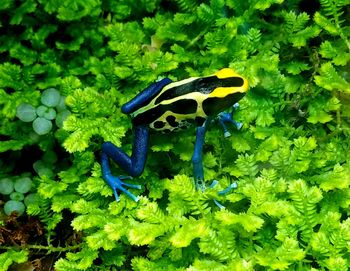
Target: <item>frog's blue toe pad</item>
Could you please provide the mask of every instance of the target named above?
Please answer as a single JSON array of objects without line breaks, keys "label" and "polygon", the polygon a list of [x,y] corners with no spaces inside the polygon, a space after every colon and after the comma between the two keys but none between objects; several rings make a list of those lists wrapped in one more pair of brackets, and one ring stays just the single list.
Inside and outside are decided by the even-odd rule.
[{"label": "frog's blue toe pad", "polygon": [[230,123],[234,125],[238,131],[239,130],[242,128],[243,124],[243,123],[233,120],[233,117],[231,113],[225,112],[220,112],[218,116],[218,120],[224,131],[224,136],[227,137],[231,136],[231,133],[229,132],[227,126],[226,128],[226,123]]},{"label": "frog's blue toe pad", "polygon": [[237,130],[239,130],[243,127],[243,123],[239,122],[235,122],[234,125],[235,125]]},{"label": "frog's blue toe pad", "polygon": [[199,179],[195,180],[195,186],[197,191],[202,191],[202,192],[206,190],[206,188],[205,183],[203,179]]},{"label": "frog's blue toe pad", "polygon": [[219,195],[225,195],[231,191],[232,190],[238,187],[237,183],[235,182],[234,182],[231,184],[225,189],[218,192]]},{"label": "frog's blue toe pad", "polygon": [[130,198],[136,202],[140,201],[139,200],[139,197],[136,196],[126,189],[124,188],[126,187],[138,189],[141,189],[141,185],[133,184],[126,183],[121,180],[127,179],[131,179],[131,177],[129,176],[122,176],[118,177],[110,175],[104,175],[103,177],[112,189],[117,202],[121,201],[117,192],[118,190],[124,193],[130,197]]},{"label": "frog's blue toe pad", "polygon": [[[238,186],[236,182],[234,182],[231,184],[226,188],[225,189],[218,192],[219,195],[224,195],[231,191],[233,189],[237,188]],[[219,182],[217,180],[213,180],[211,184],[210,183],[210,188],[214,188]]]},{"label": "frog's blue toe pad", "polygon": [[[238,186],[236,182],[234,182],[231,184],[226,188],[224,190],[218,191],[218,195],[226,195],[228,193],[233,189],[237,188]],[[225,206],[220,203],[220,202],[215,199],[214,198],[214,203],[221,209],[225,209]],[[213,181],[210,186],[210,188],[214,188],[218,183],[218,181],[217,180],[213,180]]]},{"label": "frog's blue toe pad", "polygon": [[215,199],[213,200],[214,202],[220,209],[221,210],[225,209],[225,206],[223,205]]}]

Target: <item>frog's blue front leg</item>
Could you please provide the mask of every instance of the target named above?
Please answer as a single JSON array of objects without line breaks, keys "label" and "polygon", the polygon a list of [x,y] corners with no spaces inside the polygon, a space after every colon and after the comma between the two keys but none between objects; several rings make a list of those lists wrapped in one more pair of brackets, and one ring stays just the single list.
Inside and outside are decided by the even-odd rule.
[{"label": "frog's blue front leg", "polygon": [[133,112],[142,105],[145,101],[150,100],[154,97],[160,92],[162,88],[172,82],[172,80],[168,78],[165,78],[151,85],[145,89],[130,101],[123,105],[121,109],[122,113],[128,114]]},{"label": "frog's blue front leg", "polygon": [[135,127],[134,134],[134,141],[132,150],[132,154],[130,157],[122,150],[110,142],[103,143],[102,148],[102,154],[101,161],[103,177],[113,190],[116,200],[119,201],[119,197],[117,193],[118,190],[125,193],[134,200],[138,202],[138,198],[126,189],[123,187],[127,187],[141,189],[140,185],[129,184],[121,181],[127,177],[117,177],[112,175],[110,169],[108,158],[111,158],[131,176],[139,176],[143,172],[147,156],[148,141],[149,137],[149,132],[148,128],[143,126]]},{"label": "frog's blue front leg", "polygon": [[196,128],[196,138],[193,156],[192,155],[192,160],[194,173],[195,185],[197,190],[205,191],[204,175],[202,159],[202,152],[205,138],[206,126],[206,124],[207,120],[203,125]]}]

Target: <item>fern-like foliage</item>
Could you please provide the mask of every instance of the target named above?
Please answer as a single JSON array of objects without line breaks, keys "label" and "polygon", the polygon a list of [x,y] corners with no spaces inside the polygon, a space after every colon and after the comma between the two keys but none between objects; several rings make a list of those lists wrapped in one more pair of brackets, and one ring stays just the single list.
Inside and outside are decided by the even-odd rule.
[{"label": "fern-like foliage", "polygon": [[28,258],[28,254],[27,252],[23,250],[19,251],[13,250],[8,250],[7,252],[0,254],[0,270],[7,270],[12,264],[13,263],[22,263],[26,262]]},{"label": "fern-like foliage", "polygon": [[181,10],[186,11],[190,11],[194,9],[195,9],[198,4],[198,2],[197,1],[183,0],[177,0],[175,1]]},{"label": "fern-like foliage", "polygon": [[341,76],[338,73],[331,63],[327,62],[322,65],[320,69],[320,75],[315,77],[315,83],[319,85],[321,85],[326,89],[331,90],[335,89],[343,92],[348,93],[350,92],[350,83],[348,82]]},{"label": "fern-like foliage", "polygon": [[308,188],[303,180],[298,180],[290,184],[288,192],[289,192],[292,199],[295,207],[300,214],[301,215],[299,219],[301,219],[300,228],[302,237],[305,241],[309,240],[313,231],[313,227],[317,224],[318,218],[317,207],[317,203],[322,200],[322,194],[320,190],[316,187]]}]

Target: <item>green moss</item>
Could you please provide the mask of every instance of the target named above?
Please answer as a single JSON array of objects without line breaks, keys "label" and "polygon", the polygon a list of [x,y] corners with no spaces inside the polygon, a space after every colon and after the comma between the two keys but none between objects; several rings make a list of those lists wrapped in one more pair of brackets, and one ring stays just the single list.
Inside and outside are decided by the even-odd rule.
[{"label": "green moss", "polygon": [[[350,154],[350,82],[349,1],[333,0],[307,1],[260,0],[242,1],[221,0],[201,1],[184,0],[164,1],[89,0],[69,1],[34,0],[16,1],[7,0],[0,6],[0,139],[0,179],[26,174],[32,178],[36,199],[28,204],[26,213],[40,220],[46,237],[19,243],[19,247],[8,241],[1,249],[0,270],[7,270],[13,262],[41,259],[43,250],[48,251],[55,261],[55,270],[188,270],[348,270],[350,266],[349,252]],[[115,202],[112,192],[101,176],[99,160],[101,143],[110,141],[128,151],[132,150],[131,120],[119,110],[122,105],[161,76],[175,80],[210,74],[224,67],[231,67],[248,79],[251,89],[241,103],[235,118],[245,124],[240,131],[231,130],[232,136],[226,139],[219,127],[213,125],[207,133],[204,154],[205,175],[208,183],[214,179],[219,180],[219,186],[202,193],[194,190],[191,160],[194,138],[194,129],[170,136],[153,134],[145,172],[137,179],[145,189],[133,192],[142,196],[137,204],[122,194],[120,203]],[[63,125],[52,122],[52,132],[40,136],[34,133],[31,122],[25,123],[16,117],[17,109],[21,104],[29,104],[34,108],[40,107],[42,94],[52,87],[64,96],[69,115]],[[223,197],[216,192],[233,182],[238,182],[238,188]],[[45,152],[56,152],[57,159],[45,161]],[[213,202],[214,198],[227,208],[221,211]],[[68,235],[64,237],[55,234],[63,229]],[[126,174],[116,166],[113,171],[121,175]]]}]

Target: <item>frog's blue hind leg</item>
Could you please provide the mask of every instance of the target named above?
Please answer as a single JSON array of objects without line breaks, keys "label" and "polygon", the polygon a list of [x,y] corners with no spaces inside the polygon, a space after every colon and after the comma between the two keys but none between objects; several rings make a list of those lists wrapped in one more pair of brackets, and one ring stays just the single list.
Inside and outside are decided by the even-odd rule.
[{"label": "frog's blue hind leg", "polygon": [[204,191],[206,187],[205,188],[204,178],[204,174],[202,160],[202,153],[205,136],[206,128],[206,121],[203,125],[196,128],[196,138],[193,156],[192,155],[192,160],[194,173],[195,185],[197,190],[199,190]]},{"label": "frog's blue hind leg", "polygon": [[[204,181],[204,174],[202,160],[202,153],[204,142],[206,129],[207,121],[202,125],[204,126],[197,127],[196,132],[196,140],[194,149],[194,153],[192,157],[193,166],[194,172],[195,185],[197,190],[199,190],[203,191],[206,189]],[[219,195],[224,195],[231,191],[232,189],[237,188],[237,184],[233,182],[230,186],[223,190],[218,192]],[[220,202],[215,199],[214,198],[214,203],[221,209],[225,208]],[[212,188],[219,182],[215,180],[214,180],[210,186]]]},{"label": "frog's blue hind leg", "polygon": [[101,161],[103,177],[113,190],[116,200],[119,201],[119,197],[117,193],[118,190],[123,192],[135,201],[138,201],[138,198],[126,189],[123,187],[127,187],[141,189],[140,185],[129,184],[121,181],[129,177],[122,176],[118,177],[112,175],[110,169],[108,158],[111,158],[131,176],[139,176],[143,171],[145,164],[147,156],[147,152],[149,135],[149,131],[147,127],[140,126],[135,128],[134,135],[134,141],[132,150],[132,154],[130,157],[122,150],[110,142],[103,143],[102,148],[102,154]]},{"label": "frog's blue hind leg", "polygon": [[[231,134],[228,129],[226,125],[226,123],[230,123],[234,125],[238,131],[239,130],[241,129],[243,125],[244,124],[240,122],[236,122],[233,118],[234,111],[238,109],[239,105],[238,103],[237,103],[233,105],[233,111],[229,113],[230,112],[222,112],[218,114],[218,120],[224,131],[224,136],[227,137],[231,136]],[[237,183],[235,182],[231,184],[224,190],[218,192],[219,195],[224,195],[231,191],[233,189],[237,188]],[[216,200],[214,200],[215,204],[221,209],[225,208],[221,203]],[[215,180],[210,186],[212,188],[219,182]]]},{"label": "frog's blue hind leg", "polygon": [[[226,123],[230,123],[234,125],[238,131],[239,130],[241,129],[243,125],[241,122],[237,122],[234,120],[233,119],[233,112],[231,113],[225,112],[221,112],[218,116],[218,120],[224,131],[224,136],[227,137],[231,136],[231,134],[228,130],[226,124]],[[235,110],[238,109],[239,105],[238,103],[237,103],[233,105],[233,109]]]}]

